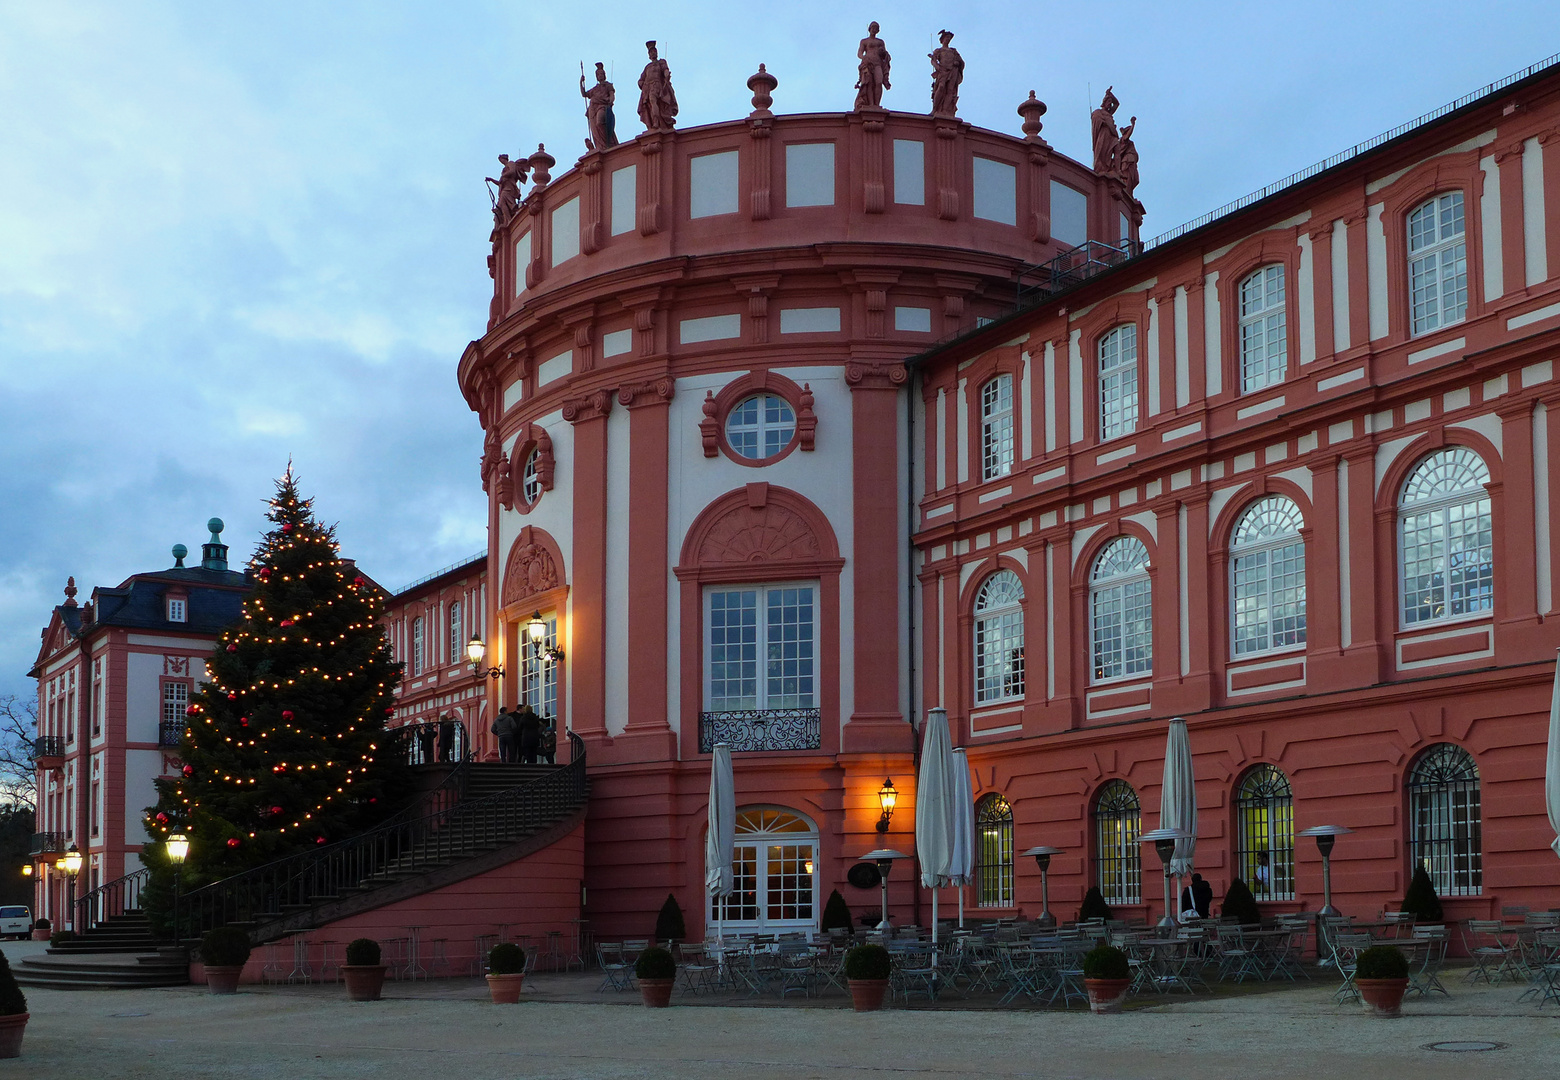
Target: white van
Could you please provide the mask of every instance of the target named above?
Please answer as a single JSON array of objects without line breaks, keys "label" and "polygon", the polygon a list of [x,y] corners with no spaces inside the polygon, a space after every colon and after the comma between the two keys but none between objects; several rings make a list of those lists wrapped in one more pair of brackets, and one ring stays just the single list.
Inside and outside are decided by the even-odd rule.
[{"label": "white van", "polygon": [[0,906],[0,937],[9,937],[14,936],[21,939],[30,938],[32,922],[30,910],[24,906]]}]

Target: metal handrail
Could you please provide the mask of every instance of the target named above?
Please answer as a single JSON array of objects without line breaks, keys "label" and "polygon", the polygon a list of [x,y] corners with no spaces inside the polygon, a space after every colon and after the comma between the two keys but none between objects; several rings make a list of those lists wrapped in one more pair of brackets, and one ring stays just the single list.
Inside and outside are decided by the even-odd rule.
[{"label": "metal handrail", "polygon": [[104,884],[75,900],[75,919],[73,924],[78,932],[91,928],[115,916],[122,915],[128,910],[137,910],[144,887],[150,882],[150,869],[143,868]]},{"label": "metal handrail", "polygon": [[[587,792],[585,744],[571,731],[571,760],[568,765],[526,784],[474,801],[462,800],[448,781],[421,803],[381,825],[349,840],[290,856],[186,893],[179,902],[179,935],[187,938],[224,924],[249,924],[253,935],[267,927],[339,899],[344,893],[367,890],[431,869],[469,851],[470,843],[519,839],[525,825],[538,826],[549,814],[577,806]],[[460,777],[462,793],[469,764],[461,761],[451,775]]]},{"label": "metal handrail", "polygon": [[[393,749],[412,765],[464,762],[471,759],[470,743],[464,721],[452,719],[431,721],[399,726],[389,731]],[[448,745],[440,742],[446,732],[445,724],[450,724]]]},{"label": "metal handrail", "polygon": [[48,757],[62,757],[64,753],[65,741],[61,736],[42,736],[35,738],[33,744],[33,758]]},{"label": "metal handrail", "polygon": [[62,853],[66,850],[67,840],[67,834],[60,831],[35,832],[32,836],[29,854],[35,855],[44,854]]}]

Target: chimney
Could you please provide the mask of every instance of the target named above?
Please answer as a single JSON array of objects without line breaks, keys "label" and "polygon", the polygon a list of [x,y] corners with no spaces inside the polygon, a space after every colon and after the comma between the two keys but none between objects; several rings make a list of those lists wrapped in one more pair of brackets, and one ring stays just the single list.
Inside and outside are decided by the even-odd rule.
[{"label": "chimney", "polygon": [[210,539],[202,547],[202,568],[207,570],[226,571],[228,567],[227,556],[228,546],[222,543],[220,535],[224,527],[223,520],[214,517],[208,521],[207,526],[211,533]]}]

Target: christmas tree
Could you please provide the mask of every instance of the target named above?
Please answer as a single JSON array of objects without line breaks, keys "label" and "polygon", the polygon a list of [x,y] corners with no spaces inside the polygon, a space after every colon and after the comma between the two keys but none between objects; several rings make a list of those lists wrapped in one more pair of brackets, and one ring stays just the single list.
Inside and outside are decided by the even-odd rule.
[{"label": "christmas tree", "polygon": [[383,604],[374,586],[339,557],[333,529],[314,520],[310,500],[301,497],[289,464],[267,514],[274,527],[265,534],[250,564],[254,582],[240,621],[222,633],[207,664],[207,680],[188,706],[188,727],[179,747],[181,774],[157,781],[158,803],[147,810],[147,863],[157,871],[167,870],[163,841],[171,833],[187,833],[192,844],[183,870],[186,888],[358,834],[401,806],[408,788],[404,756],[389,753],[386,724],[403,665],[393,660],[379,623]]}]

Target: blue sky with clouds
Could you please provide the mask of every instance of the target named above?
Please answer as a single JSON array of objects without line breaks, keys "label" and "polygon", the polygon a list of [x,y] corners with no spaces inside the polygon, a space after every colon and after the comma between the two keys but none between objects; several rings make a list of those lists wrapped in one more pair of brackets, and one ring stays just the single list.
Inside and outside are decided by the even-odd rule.
[{"label": "blue sky with clouds", "polygon": [[620,134],[634,134],[633,89],[648,37],[662,42],[687,126],[735,118],[749,109],[746,79],[762,60],[777,77],[776,112],[843,111],[853,101],[854,45],[874,17],[895,59],[889,108],[929,109],[927,54],[946,25],[967,63],[960,114],[977,125],[1018,133],[1016,106],[1032,88],[1050,105],[1043,134],[1064,154],[1088,156],[1088,110],[1113,83],[1125,114],[1137,114],[1146,235],[1159,232],[1540,59],[1556,49],[1560,20],[1551,2],[1455,3],[785,3],[286,2],[254,4],[0,0],[0,692],[27,693],[39,632],[69,573],[85,589],[168,564],[172,543],[198,548],[208,516],[222,516],[237,559],[253,549],[271,479],[291,457],[322,518],[339,522],[343,551],[390,588],[483,548],[485,505],[477,471],[481,435],[453,380],[462,347],[483,331],[490,287],[485,268],[490,217],[483,182],[499,152],[528,152],[544,141],[565,168],[583,147],[578,62],[606,61],[620,92]]}]

